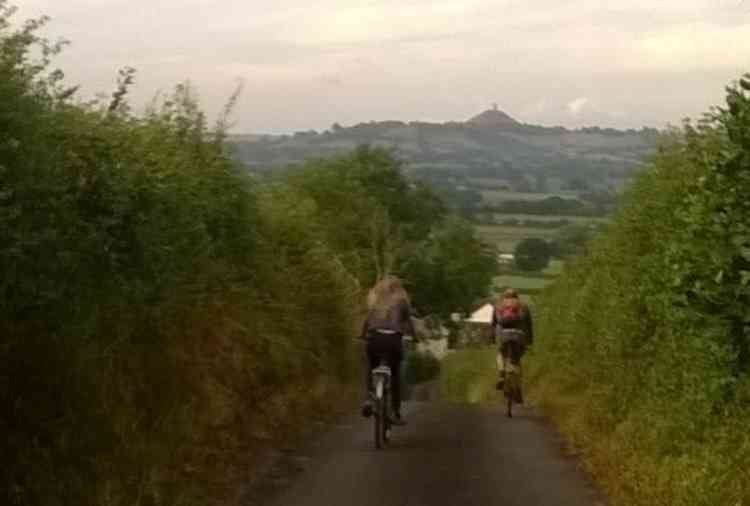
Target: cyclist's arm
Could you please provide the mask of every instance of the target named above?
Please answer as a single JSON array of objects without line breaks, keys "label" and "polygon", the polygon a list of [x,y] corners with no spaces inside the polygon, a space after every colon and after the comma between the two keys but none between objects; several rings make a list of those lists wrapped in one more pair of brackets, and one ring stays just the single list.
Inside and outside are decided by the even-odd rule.
[{"label": "cyclist's arm", "polygon": [[364,320],[361,333],[360,336],[361,339],[366,340],[367,338],[368,333],[369,329],[369,313],[368,315]]}]

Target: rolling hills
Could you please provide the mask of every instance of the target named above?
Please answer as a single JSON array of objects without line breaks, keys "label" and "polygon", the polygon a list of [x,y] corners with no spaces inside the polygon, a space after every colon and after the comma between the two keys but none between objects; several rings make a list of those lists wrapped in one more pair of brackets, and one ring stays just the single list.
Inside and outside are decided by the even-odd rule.
[{"label": "rolling hills", "polygon": [[393,148],[406,163],[406,170],[414,177],[472,187],[479,189],[547,192],[596,190],[618,188],[632,173],[634,168],[654,148],[658,131],[650,128],[623,131],[596,127],[572,130],[561,127],[546,127],[521,123],[495,107],[463,122],[438,123],[389,121],[361,123],[347,128],[336,124],[324,132],[309,131],[280,136],[266,135],[240,135],[230,138],[236,158],[255,170],[269,170],[298,163],[308,158],[333,156],[362,144]]}]

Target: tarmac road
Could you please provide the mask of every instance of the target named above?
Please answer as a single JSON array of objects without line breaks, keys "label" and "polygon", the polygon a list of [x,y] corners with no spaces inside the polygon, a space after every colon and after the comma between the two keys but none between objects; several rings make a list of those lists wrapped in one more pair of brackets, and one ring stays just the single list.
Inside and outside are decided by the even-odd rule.
[{"label": "tarmac road", "polygon": [[384,450],[374,450],[372,438],[372,423],[368,420],[352,416],[303,449],[285,454],[243,503],[249,506],[589,506],[605,504],[579,469],[574,458],[564,455],[562,441],[546,422],[530,410],[520,409],[516,417],[507,420],[501,405],[477,405],[430,402],[407,403],[405,414],[409,425],[396,428],[390,445]]}]

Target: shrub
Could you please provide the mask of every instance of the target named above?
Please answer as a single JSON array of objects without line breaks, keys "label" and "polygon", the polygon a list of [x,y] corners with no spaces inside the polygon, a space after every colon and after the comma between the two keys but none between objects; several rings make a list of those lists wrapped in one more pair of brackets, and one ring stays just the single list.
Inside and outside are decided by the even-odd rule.
[{"label": "shrub", "polygon": [[439,360],[430,353],[419,352],[415,351],[408,351],[405,356],[405,374],[404,381],[410,384],[416,384],[431,380],[437,377],[440,372],[441,365]]},{"label": "shrub", "polygon": [[631,186],[612,222],[588,245],[585,255],[567,264],[564,274],[538,298],[539,331],[531,365],[538,394],[585,454],[590,467],[611,494],[613,504],[644,505],[744,504],[750,496],[747,477],[739,464],[750,455],[743,426],[747,418],[748,352],[749,244],[746,229],[750,213],[746,196],[750,187],[750,79],[728,89],[727,106],[664,137],[656,156]]}]

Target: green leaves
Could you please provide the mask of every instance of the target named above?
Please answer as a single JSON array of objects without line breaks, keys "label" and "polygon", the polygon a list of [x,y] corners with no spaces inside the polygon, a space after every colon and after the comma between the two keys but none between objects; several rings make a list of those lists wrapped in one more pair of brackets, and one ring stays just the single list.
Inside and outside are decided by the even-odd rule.
[{"label": "green leaves", "polygon": [[445,212],[441,202],[427,187],[409,183],[401,172],[401,164],[389,150],[362,146],[350,154],[326,160],[311,160],[288,178],[288,183],[316,202],[316,216],[310,217],[321,225],[327,243],[340,257],[349,270],[366,286],[371,286],[379,276],[399,270],[399,266],[419,242],[426,238],[434,224],[440,221]]},{"label": "green leaves", "polygon": [[493,279],[497,274],[498,268],[495,251],[482,243],[472,225],[468,222],[456,217],[450,217],[434,227],[429,237],[420,243],[404,261],[399,272],[407,281],[416,306],[427,315],[433,313],[446,317],[457,311],[468,311],[474,303],[488,295]]},{"label": "green leaves", "polygon": [[402,173],[400,163],[388,150],[366,147],[361,147],[350,154],[326,160],[312,160],[288,177],[287,182],[298,195],[300,202],[314,202],[309,216],[302,217],[303,223],[321,233],[320,239],[330,248],[350,273],[358,279],[362,287],[368,287],[386,273],[396,273],[405,279],[416,306],[423,312],[445,315],[468,306],[487,294],[497,267],[494,254],[483,245],[469,223],[446,215],[445,205],[427,185],[409,182]]},{"label": "green leaves", "polygon": [[552,248],[550,244],[543,239],[535,238],[530,238],[522,240],[516,247],[515,252],[515,262],[517,267],[522,270],[531,271],[540,271],[547,267],[552,256]]},{"label": "green leaves", "polygon": [[747,458],[747,449],[737,442],[746,440],[747,387],[750,376],[750,201],[750,76],[746,76],[727,91],[727,105],[667,136],[646,170],[633,181],[610,225],[588,245],[586,254],[570,262],[563,275],[548,287],[536,302],[539,325],[532,375],[549,391],[547,402],[568,412],[562,425],[574,428],[599,461],[620,460],[627,483],[653,480],[653,476],[679,476],[636,489],[616,483],[610,488],[623,490],[619,503],[650,505],[658,495],[662,504],[739,504],[748,494],[747,477],[736,469],[739,461]]}]

